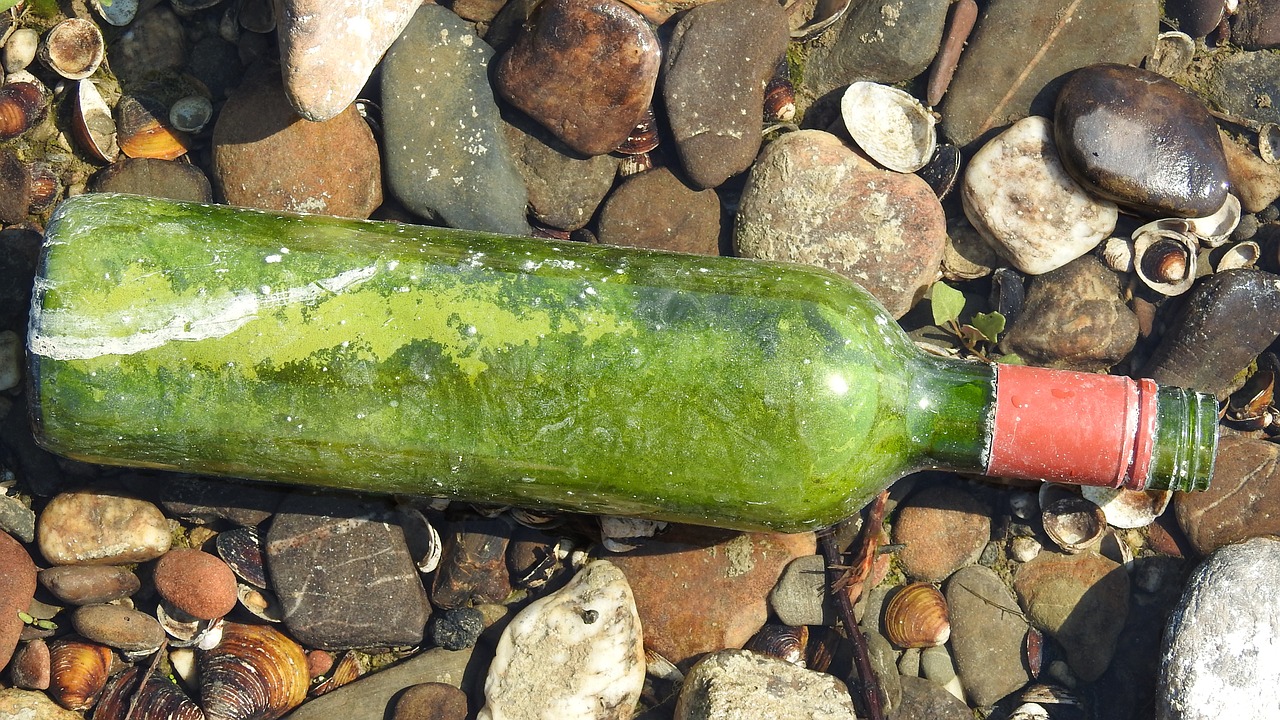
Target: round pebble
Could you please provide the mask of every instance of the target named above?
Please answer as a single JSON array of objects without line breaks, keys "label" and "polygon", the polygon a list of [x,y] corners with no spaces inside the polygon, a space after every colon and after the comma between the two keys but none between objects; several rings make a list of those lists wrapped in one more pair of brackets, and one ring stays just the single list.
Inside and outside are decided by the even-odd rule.
[{"label": "round pebble", "polygon": [[11,660],[10,677],[15,687],[30,690],[44,690],[49,687],[51,670],[49,647],[43,639],[37,638],[26,642],[15,653]]},{"label": "round pebble", "polygon": [[36,588],[36,568],[26,550],[19,543],[6,533],[0,533],[0,669],[4,668],[16,646],[24,624],[17,614],[28,609]]},{"label": "round pebble", "polygon": [[235,607],[237,600],[237,584],[235,576],[230,567],[219,558],[199,550],[178,547],[169,551],[156,562],[154,572],[154,582],[159,595],[177,608],[196,618],[208,620],[224,616]]},{"label": "round pebble", "polygon": [[987,544],[990,533],[990,521],[986,508],[967,492],[958,488],[942,485],[924,489],[907,500],[899,510],[893,529],[894,542],[905,546],[898,556],[904,570],[911,577],[930,582],[941,581],[958,569],[977,561]]},{"label": "round pebble", "polygon": [[41,552],[50,563],[56,565],[91,564],[119,564],[148,561],[162,555],[169,549],[171,541],[168,522],[158,508],[149,502],[124,496],[86,491],[57,494],[38,517],[37,538]]},{"label": "round pebble", "polygon": [[465,720],[468,712],[466,693],[456,687],[447,684],[434,682],[415,685],[407,688],[397,701],[392,716],[393,720]]},{"label": "round pebble", "polygon": [[161,645],[165,638],[164,630],[156,619],[141,612],[121,606],[105,605],[89,605],[78,608],[71,616],[72,624],[76,631],[89,640],[128,652],[143,652],[153,650]]}]

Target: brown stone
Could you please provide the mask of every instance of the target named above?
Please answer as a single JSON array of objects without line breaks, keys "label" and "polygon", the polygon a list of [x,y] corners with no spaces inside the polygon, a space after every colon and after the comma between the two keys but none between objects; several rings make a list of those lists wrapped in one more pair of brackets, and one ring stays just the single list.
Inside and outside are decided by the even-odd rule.
[{"label": "brown stone", "polygon": [[36,587],[36,568],[26,550],[14,539],[6,533],[0,532],[0,670],[6,666],[15,649],[24,624],[17,613],[25,611],[32,600]]},{"label": "brown stone", "polygon": [[960,568],[975,563],[990,538],[989,510],[968,492],[956,487],[941,485],[927,488],[908,498],[898,510],[893,526],[893,541],[904,545],[898,556],[905,572],[911,577],[930,582],[941,581]]},{"label": "brown stone", "polygon": [[720,215],[719,198],[713,190],[698,190],[689,186],[667,168],[657,168],[630,177],[612,192],[601,209],[599,223],[600,243],[711,255],[719,255]]},{"label": "brown stone", "polygon": [[127,568],[118,566],[60,566],[40,570],[38,577],[40,584],[60,601],[74,605],[83,605],[109,602],[130,596],[141,587],[140,579]]},{"label": "brown stone", "polygon": [[1222,546],[1263,535],[1280,535],[1280,447],[1274,443],[1224,430],[1221,437],[1213,478],[1208,489],[1202,492],[1178,493],[1175,497],[1175,512],[1179,524],[1198,553],[1205,555]]},{"label": "brown stone", "polygon": [[45,690],[50,686],[51,663],[49,647],[43,639],[37,638],[26,642],[13,654],[10,676],[15,686],[23,689],[34,690]]},{"label": "brown stone", "polygon": [[90,564],[121,564],[151,560],[163,554],[169,549],[171,541],[168,522],[156,506],[143,500],[119,495],[81,490],[57,495],[46,506],[39,516],[37,527],[37,543],[46,560],[55,565]]},{"label": "brown stone", "polygon": [[509,51],[500,58],[495,71],[496,88],[502,96],[557,135],[571,148],[588,156],[610,152],[623,142],[644,114],[654,94],[661,58],[656,34],[639,14],[616,0],[549,0],[541,4]]},{"label": "brown stone", "polygon": [[408,687],[396,702],[392,720],[465,720],[468,711],[466,694],[456,687],[443,683],[424,683]]},{"label": "brown stone", "polygon": [[504,602],[512,590],[506,566],[506,552],[512,531],[511,524],[504,518],[489,519],[467,519],[447,523],[439,527],[442,544],[442,557],[431,588],[431,603],[438,609],[450,609],[482,603]]},{"label": "brown stone", "polygon": [[237,604],[237,582],[233,571],[223,560],[199,550],[188,548],[174,548],[164,555],[155,564],[153,578],[156,589],[160,596],[179,609],[196,618],[210,620],[222,617],[231,611]]},{"label": "brown stone", "polygon": [[768,613],[766,597],[791,559],[815,553],[816,543],[813,533],[790,534],[742,533],[674,525],[662,536],[641,541],[630,553],[607,556],[622,570],[632,588],[644,631],[645,645],[674,663],[688,663],[704,652],[741,647],[766,621]]},{"label": "brown stone", "polygon": [[262,71],[250,77],[228,100],[219,115],[213,134],[213,176],[218,193],[228,204],[277,211],[305,212],[366,219],[382,201],[381,170],[378,148],[371,131],[354,106],[350,106],[331,119],[323,122],[306,122],[293,111],[277,74]]},{"label": "brown stone", "polygon": [[1235,141],[1226,133],[1220,130],[1220,136],[1226,158],[1228,174],[1233,194],[1238,195],[1243,211],[1251,213],[1259,212],[1280,197],[1280,166],[1267,163],[1252,150],[1244,145]]}]

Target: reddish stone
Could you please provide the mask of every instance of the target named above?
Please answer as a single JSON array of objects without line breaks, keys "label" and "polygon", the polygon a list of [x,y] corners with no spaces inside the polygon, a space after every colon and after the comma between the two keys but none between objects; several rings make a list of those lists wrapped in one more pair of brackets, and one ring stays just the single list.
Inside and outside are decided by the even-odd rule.
[{"label": "reddish stone", "polygon": [[644,630],[645,646],[676,664],[688,663],[700,654],[725,648],[739,648],[767,621],[767,597],[787,564],[798,557],[814,554],[817,545],[813,533],[789,534],[741,533],[675,525],[659,537],[645,540],[630,553],[607,556],[622,570],[631,586]]},{"label": "reddish stone", "polygon": [[18,613],[26,611],[34,596],[37,579],[37,570],[28,553],[19,542],[6,533],[0,531],[0,670],[7,665],[16,647],[24,625]]},{"label": "reddish stone", "polygon": [[667,168],[657,168],[630,177],[612,192],[601,209],[599,224],[600,243],[709,255],[719,255],[720,215],[720,202],[714,190],[697,190],[687,185]]},{"label": "reddish stone", "polygon": [[898,556],[905,572],[911,577],[930,582],[940,582],[960,568],[975,563],[990,538],[990,522],[988,510],[968,492],[952,486],[933,486],[913,495],[900,507],[893,525],[893,542],[904,545]]},{"label": "reddish stone", "polygon": [[176,548],[169,551],[156,562],[154,570],[154,583],[159,594],[175,607],[197,618],[208,620],[219,618],[233,610],[237,601],[237,580],[231,568],[222,560],[210,554],[198,550],[186,548]]},{"label": "reddish stone", "polygon": [[1265,535],[1280,535],[1280,447],[1274,443],[1224,431],[1221,437],[1214,475],[1209,488],[1204,492],[1177,493],[1174,501],[1177,520],[1197,552],[1204,556],[1219,547],[1249,538]]}]

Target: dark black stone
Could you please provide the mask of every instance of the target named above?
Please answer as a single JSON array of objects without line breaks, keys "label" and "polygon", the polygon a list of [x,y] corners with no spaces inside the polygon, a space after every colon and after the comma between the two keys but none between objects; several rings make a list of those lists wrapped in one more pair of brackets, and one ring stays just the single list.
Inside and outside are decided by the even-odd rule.
[{"label": "dark black stone", "polygon": [[445,611],[432,617],[427,626],[428,639],[435,645],[450,650],[462,650],[474,646],[484,629],[484,619],[481,612],[473,608],[463,607]]}]

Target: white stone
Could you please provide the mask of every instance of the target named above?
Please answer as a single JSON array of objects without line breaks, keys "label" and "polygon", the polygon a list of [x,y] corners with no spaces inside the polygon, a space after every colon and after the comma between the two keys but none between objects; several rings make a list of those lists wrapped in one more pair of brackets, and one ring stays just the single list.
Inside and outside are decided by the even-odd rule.
[{"label": "white stone", "polygon": [[742,650],[723,650],[706,656],[691,669],[681,688],[673,720],[758,720],[762,718],[804,718],[808,720],[856,720],[851,699],[846,687],[834,676],[801,668],[779,659]]},{"label": "white stone", "polygon": [[530,604],[513,619],[501,636],[485,682],[486,703],[477,720],[513,720],[529,718],[554,718],[558,720],[628,720],[633,716],[645,677],[645,659],[639,618],[630,586],[621,571],[609,561],[599,560],[587,565],[562,589]]},{"label": "white stone", "polygon": [[36,56],[39,43],[39,35],[35,30],[28,28],[22,28],[13,32],[5,43],[3,49],[3,66],[6,72],[13,73],[25,69],[32,63]]},{"label": "white stone", "polygon": [[1110,235],[1119,216],[1115,203],[1092,197],[1066,173],[1057,153],[1050,121],[1043,117],[1033,116],[1019,121],[986,144],[975,154],[966,171],[961,191],[963,208],[970,222],[997,251],[1025,273],[1036,275],[1051,271],[1087,253]]},{"label": "white stone", "polygon": [[404,29],[420,5],[422,0],[281,0],[277,23],[281,66],[287,94],[293,107],[303,118],[319,122],[335,117],[354,101],[383,55]]},{"label": "white stone", "polygon": [[1280,713],[1280,604],[1275,601],[1280,592],[1280,540],[1266,536],[1227,546],[1212,553],[1194,572],[1170,620],[1163,649],[1156,706],[1157,720],[1272,720]]}]

